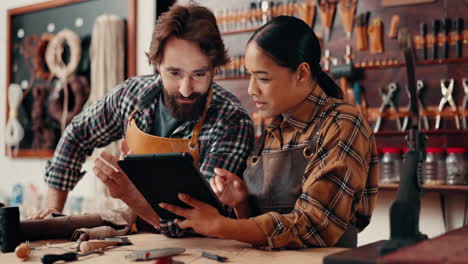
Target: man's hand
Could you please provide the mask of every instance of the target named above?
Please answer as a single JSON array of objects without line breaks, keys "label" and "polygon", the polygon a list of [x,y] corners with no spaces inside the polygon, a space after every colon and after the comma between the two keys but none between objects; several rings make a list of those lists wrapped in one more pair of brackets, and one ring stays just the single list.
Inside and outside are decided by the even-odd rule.
[{"label": "man's hand", "polygon": [[158,204],[160,207],[185,218],[186,219],[178,222],[179,227],[182,229],[192,228],[196,232],[203,235],[213,237],[219,237],[219,231],[221,228],[225,219],[218,211],[218,210],[210,205],[197,200],[185,194],[180,193],[178,196],[179,199],[192,207],[191,209],[179,207],[174,205],[163,203]]},{"label": "man's hand", "polygon": [[[98,178],[106,185],[109,191],[110,196],[114,198],[122,199],[123,200],[128,197],[136,194],[138,191],[134,185],[129,179],[127,175],[122,171],[117,163],[118,159],[107,152],[103,150],[94,161],[93,171]],[[124,155],[128,152],[128,148],[124,140],[121,144],[122,155]]]},{"label": "man's hand", "polygon": [[[93,170],[96,175],[107,187],[111,197],[120,199],[132,209],[136,214],[159,230],[159,224],[160,218],[124,172],[120,168],[117,163],[117,158],[106,152],[102,152],[95,161],[95,164]],[[121,140],[121,158],[130,152],[125,140]]]},{"label": "man's hand", "polygon": [[40,219],[44,218],[50,214],[53,213],[61,213],[64,207],[65,202],[67,198],[68,192],[52,188],[49,188],[48,191],[46,199],[46,208],[44,208],[38,211],[33,215],[29,218],[29,220],[34,219]]},{"label": "man's hand", "polygon": [[246,186],[242,180],[236,175],[226,170],[218,168],[215,168],[214,171],[216,175],[210,179],[210,185],[212,189],[218,197],[220,201],[224,204],[233,208],[239,208],[247,203],[248,194]]}]

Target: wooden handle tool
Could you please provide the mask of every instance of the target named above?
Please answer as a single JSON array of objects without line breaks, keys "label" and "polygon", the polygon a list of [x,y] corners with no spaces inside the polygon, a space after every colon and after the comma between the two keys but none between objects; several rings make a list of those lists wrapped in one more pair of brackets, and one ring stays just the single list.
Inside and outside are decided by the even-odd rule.
[{"label": "wooden handle tool", "polygon": [[336,7],[336,2],[335,2],[328,0],[323,0],[319,1],[318,11],[320,15],[321,24],[324,29],[324,37],[325,41],[329,41],[331,37],[331,30],[333,22],[333,18],[335,13]]},{"label": "wooden handle tool", "polygon": [[114,246],[120,243],[119,241],[111,241],[95,240],[91,240],[89,241],[85,241],[81,243],[79,247],[81,252],[86,253],[86,252],[98,249],[103,249],[107,247]]},{"label": "wooden handle tool", "polygon": [[356,9],[357,4],[357,0],[340,0],[339,2],[338,9],[339,13],[343,26],[344,30],[346,33],[346,38],[351,39],[352,30],[353,28],[354,16]]},{"label": "wooden handle tool", "polygon": [[400,22],[400,16],[396,15],[393,15],[391,19],[390,25],[390,29],[388,35],[389,38],[393,38],[393,39],[397,38],[399,24]]},{"label": "wooden handle tool", "polygon": [[26,260],[28,259],[31,252],[31,247],[30,249],[29,241],[24,242],[26,243],[22,243],[15,248],[15,254],[19,259]]},{"label": "wooden handle tool", "polygon": [[383,53],[384,50],[383,45],[383,29],[382,20],[379,18],[374,18],[371,24],[368,29],[370,46],[370,52],[373,54],[379,53]]}]

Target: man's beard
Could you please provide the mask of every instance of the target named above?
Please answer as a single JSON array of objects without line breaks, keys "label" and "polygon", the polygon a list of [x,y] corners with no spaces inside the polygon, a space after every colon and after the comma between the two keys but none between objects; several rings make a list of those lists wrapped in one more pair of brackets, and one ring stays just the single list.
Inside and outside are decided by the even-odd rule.
[{"label": "man's beard", "polygon": [[[200,118],[204,111],[208,95],[208,90],[205,94],[197,93],[192,93],[189,97],[185,97],[178,92],[173,95],[169,95],[167,91],[163,88],[163,96],[164,104],[170,114],[175,118],[180,121],[191,121]],[[191,99],[195,99],[194,103],[178,103],[176,98]]]}]

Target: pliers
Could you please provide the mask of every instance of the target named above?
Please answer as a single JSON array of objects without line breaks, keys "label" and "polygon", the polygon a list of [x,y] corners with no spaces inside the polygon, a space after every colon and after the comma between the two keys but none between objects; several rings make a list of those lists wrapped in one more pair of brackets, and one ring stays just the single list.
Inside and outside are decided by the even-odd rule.
[{"label": "pliers", "polygon": [[[446,82],[448,80],[443,79],[440,81],[442,94],[443,96],[440,102],[438,109],[439,112],[436,118],[435,130],[440,128],[441,117],[441,113],[444,107],[447,103],[449,104],[452,110],[452,111],[457,112],[457,108],[454,100],[452,95],[454,84],[454,80],[452,77],[449,81],[449,83],[447,87]],[[455,117],[456,128],[460,130],[460,123],[458,115],[456,112]]]},{"label": "pliers", "polygon": [[[379,91],[382,99],[382,103],[379,109],[380,115],[377,120],[373,129],[374,133],[378,132],[382,122],[382,115],[388,107],[392,108],[395,112],[399,112],[398,111],[397,107],[394,101],[396,97],[399,88],[398,87],[397,83],[393,82],[388,85],[388,90],[386,93],[384,88],[381,88]],[[399,118],[398,115],[396,119],[398,130],[401,130],[401,123]]]},{"label": "pliers", "polygon": [[[462,102],[461,111],[465,111],[467,110],[468,98],[468,80],[467,78],[463,78],[462,82],[465,94]],[[462,121],[463,129],[468,129],[468,125],[467,123],[466,116],[464,113]]]},{"label": "pliers", "polygon": [[[419,111],[425,111],[425,107],[422,101],[422,96],[424,88],[424,84],[422,80],[418,80],[416,84],[417,88],[418,103]],[[420,118],[419,122],[423,121],[422,122],[423,127],[424,125],[424,129],[428,130],[429,128],[429,124],[428,117],[425,115],[421,115],[421,112],[420,114]],[[401,130],[404,131],[407,129],[409,122],[410,118],[409,116],[405,116]],[[411,95],[410,95],[408,87],[407,87],[406,91],[408,95],[408,99],[409,101],[407,109],[410,110]],[[420,126],[421,128],[421,124],[420,122]]]}]

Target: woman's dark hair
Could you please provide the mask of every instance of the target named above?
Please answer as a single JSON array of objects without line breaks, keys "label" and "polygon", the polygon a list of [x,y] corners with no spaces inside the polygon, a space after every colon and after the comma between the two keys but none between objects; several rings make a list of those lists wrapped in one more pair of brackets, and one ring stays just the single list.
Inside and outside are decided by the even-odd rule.
[{"label": "woman's dark hair", "polygon": [[266,24],[259,28],[252,36],[248,42],[255,41],[258,47],[271,56],[277,64],[288,68],[294,73],[300,64],[305,62],[309,64],[311,71],[317,82],[327,95],[334,98],[343,99],[343,95],[340,88],[326,73],[322,71],[320,64],[321,54],[321,50],[319,41],[312,29],[303,21],[297,18],[289,16],[279,16],[274,18]]}]

